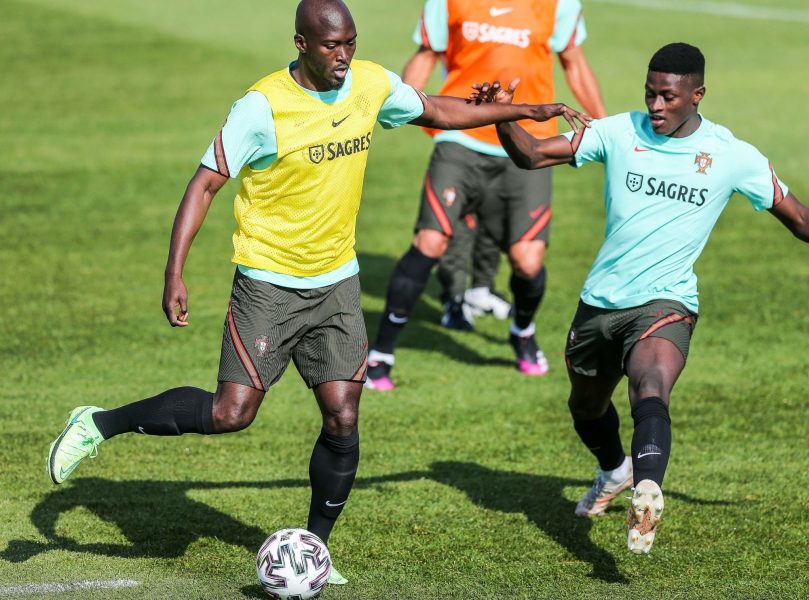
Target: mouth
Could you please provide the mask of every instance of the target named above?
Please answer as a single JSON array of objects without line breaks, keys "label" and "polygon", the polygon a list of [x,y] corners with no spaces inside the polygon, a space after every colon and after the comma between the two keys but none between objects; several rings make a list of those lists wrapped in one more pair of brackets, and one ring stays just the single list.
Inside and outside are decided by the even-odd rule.
[{"label": "mouth", "polygon": [[662,115],[656,114],[651,114],[650,112],[649,116],[651,124],[654,129],[657,129],[665,124],[666,120]]},{"label": "mouth", "polygon": [[348,69],[348,65],[342,65],[333,69],[333,73],[338,80],[343,80],[346,76]]}]

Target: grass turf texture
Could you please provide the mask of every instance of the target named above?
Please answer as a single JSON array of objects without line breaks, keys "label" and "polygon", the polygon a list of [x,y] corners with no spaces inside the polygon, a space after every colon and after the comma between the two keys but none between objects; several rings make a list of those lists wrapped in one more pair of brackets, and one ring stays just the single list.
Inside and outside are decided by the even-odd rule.
[{"label": "grass turf texture", "polygon": [[[187,268],[192,327],[169,329],[161,313],[162,274],[171,221],[184,186],[231,104],[253,80],[290,60],[293,2],[203,2],[3,1],[0,23],[0,138],[1,223],[0,352],[4,382],[0,396],[3,442],[0,446],[0,586],[63,581],[136,579],[139,588],[65,593],[64,598],[259,598],[252,557],[267,534],[281,527],[304,526],[308,504],[307,463],[320,423],[311,395],[292,369],[271,392],[255,423],[243,433],[220,437],[159,438],[124,436],[102,447],[100,459],[86,462],[63,487],[52,487],[43,469],[47,448],[75,404],[118,405],[178,385],[213,386],[229,286],[232,183],[220,193],[193,248]],[[362,406],[362,461],[355,490],[332,538],[332,554],[351,585],[327,590],[323,598],[603,598],[658,597],[795,598],[808,596],[806,402],[809,319],[804,309],[809,271],[808,253],[770,216],[755,214],[741,197],[732,201],[699,263],[702,309],[689,364],[672,398],[674,449],[666,482],[667,506],[655,550],[649,558],[626,553],[623,501],[600,520],[575,520],[574,503],[590,483],[593,461],[579,443],[567,415],[562,349],[581,283],[599,245],[603,228],[600,167],[576,173],[563,167],[555,171],[554,243],[548,257],[550,287],[537,325],[553,371],[539,382],[514,372],[504,324],[481,318],[474,334],[449,333],[437,325],[440,310],[434,282],[405,334],[395,373],[399,389],[386,396],[366,392]],[[763,149],[798,196],[809,201],[802,99],[809,95],[809,82],[804,78],[807,26],[597,4],[587,5],[590,55],[610,112],[641,108],[646,60],[661,44],[681,38],[701,46],[708,57],[706,115]],[[374,334],[391,268],[408,244],[430,143],[416,128],[376,133],[357,229],[367,323]],[[358,55],[399,70],[412,48],[408,41],[420,2],[378,3],[352,2],[360,36]],[[627,445],[632,426],[623,385],[615,394]]]}]

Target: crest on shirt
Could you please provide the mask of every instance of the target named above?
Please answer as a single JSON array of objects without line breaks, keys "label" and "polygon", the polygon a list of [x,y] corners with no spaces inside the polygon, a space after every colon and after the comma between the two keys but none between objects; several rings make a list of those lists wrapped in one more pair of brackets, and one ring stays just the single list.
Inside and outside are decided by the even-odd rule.
[{"label": "crest on shirt", "polygon": [[315,164],[319,164],[323,160],[324,156],[324,147],[321,143],[321,145],[313,146],[309,147],[309,158],[311,162]]},{"label": "crest on shirt", "polygon": [[477,40],[480,29],[480,23],[471,21],[464,21],[462,24],[462,33],[465,39],[471,42],[473,42]]},{"label": "crest on shirt", "polygon": [[712,159],[709,153],[705,152],[700,152],[696,155],[694,163],[697,165],[697,173],[703,174],[707,174],[706,171],[712,164]]},{"label": "crest on shirt", "polygon": [[630,191],[634,192],[638,191],[642,187],[644,177],[642,175],[631,172],[627,172],[626,183],[627,187]]},{"label": "crest on shirt", "polygon": [[443,190],[442,196],[444,200],[447,207],[451,207],[454,203],[457,196],[456,189],[453,185]]},{"label": "crest on shirt", "polygon": [[262,358],[263,358],[269,349],[271,345],[267,336],[259,336],[255,341],[255,347],[257,351],[257,355]]}]

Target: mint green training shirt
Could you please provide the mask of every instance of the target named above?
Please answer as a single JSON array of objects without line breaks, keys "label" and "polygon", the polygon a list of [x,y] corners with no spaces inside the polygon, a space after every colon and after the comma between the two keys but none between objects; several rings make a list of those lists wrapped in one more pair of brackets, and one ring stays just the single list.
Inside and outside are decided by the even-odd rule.
[{"label": "mint green training shirt", "polygon": [[655,134],[646,112],[630,112],[594,121],[591,128],[563,134],[570,140],[575,152],[573,162],[577,168],[591,161],[604,162],[606,223],[605,239],[585,282],[580,298],[588,305],[610,309],[620,309],[638,306],[655,299],[670,299],[682,302],[690,311],[699,312],[697,278],[692,267],[702,251],[717,220],[734,192],[742,193],[757,211],[771,208],[786,196],[788,189],[776,176],[770,163],[755,147],[734,137],[729,130],[704,118],[696,132],[684,138],[672,138]]}]

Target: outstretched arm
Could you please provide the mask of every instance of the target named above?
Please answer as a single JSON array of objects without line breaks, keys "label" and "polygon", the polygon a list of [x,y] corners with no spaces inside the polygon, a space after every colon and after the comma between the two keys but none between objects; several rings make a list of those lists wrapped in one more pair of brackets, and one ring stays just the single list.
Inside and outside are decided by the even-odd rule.
[{"label": "outstretched arm", "polygon": [[802,204],[790,191],[780,203],[769,210],[778,220],[792,232],[794,236],[803,241],[809,243],[809,207]]},{"label": "outstretched arm", "polygon": [[[590,118],[560,103],[536,105],[526,104],[515,105],[510,102],[492,101],[500,88],[499,81],[491,85],[485,83],[478,86],[479,92],[472,94],[467,100],[446,96],[422,96],[424,111],[422,115],[410,122],[410,124],[446,130],[468,129],[488,125],[526,119],[545,121],[557,116],[562,116],[574,130],[578,131],[579,123],[587,127]],[[519,80],[514,80],[509,89],[512,97]]]},{"label": "outstretched arm", "polygon": [[558,54],[569,88],[587,114],[595,118],[602,118],[607,115],[601,95],[598,81],[587,60],[582,46],[573,46]]},{"label": "outstretched arm", "polygon": [[574,154],[570,141],[565,136],[557,136],[545,139],[535,138],[516,123],[503,123],[497,125],[497,133],[501,144],[515,164],[522,169],[537,169],[570,163]]},{"label": "outstretched arm", "polygon": [[172,230],[170,246],[165,273],[163,309],[169,322],[172,326],[184,327],[188,325],[187,291],[182,276],[184,266],[190,247],[204,220],[214,196],[227,181],[228,178],[201,165],[189,182],[176,214]]},{"label": "outstretched arm", "polygon": [[421,46],[408,61],[403,70],[402,79],[405,83],[418,90],[423,90],[427,84],[440,55],[431,49]]}]

